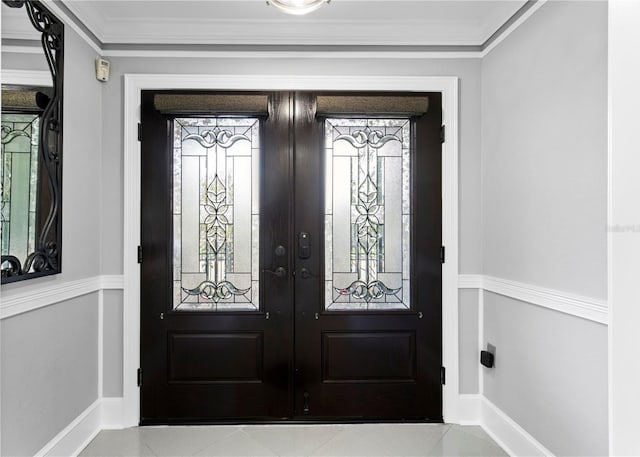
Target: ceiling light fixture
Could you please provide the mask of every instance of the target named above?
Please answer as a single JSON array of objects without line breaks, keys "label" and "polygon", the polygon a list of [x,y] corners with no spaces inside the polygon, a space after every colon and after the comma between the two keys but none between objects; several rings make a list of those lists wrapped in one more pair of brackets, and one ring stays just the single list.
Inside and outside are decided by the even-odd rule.
[{"label": "ceiling light fixture", "polygon": [[285,13],[297,15],[304,15],[316,10],[326,3],[328,4],[332,0],[267,0],[267,5],[273,5]]}]

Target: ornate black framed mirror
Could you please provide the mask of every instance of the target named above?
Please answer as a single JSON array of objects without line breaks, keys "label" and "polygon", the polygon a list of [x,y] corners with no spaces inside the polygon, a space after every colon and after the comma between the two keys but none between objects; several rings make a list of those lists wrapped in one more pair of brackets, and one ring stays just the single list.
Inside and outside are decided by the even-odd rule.
[{"label": "ornate black framed mirror", "polygon": [[64,24],[39,1],[23,0],[19,1],[1,0],[9,8],[23,8],[31,24],[40,35],[43,53],[52,78],[51,88],[16,86],[3,86],[2,109],[1,210],[1,284],[54,274],[61,273],[62,221],[62,158],[64,31]]}]

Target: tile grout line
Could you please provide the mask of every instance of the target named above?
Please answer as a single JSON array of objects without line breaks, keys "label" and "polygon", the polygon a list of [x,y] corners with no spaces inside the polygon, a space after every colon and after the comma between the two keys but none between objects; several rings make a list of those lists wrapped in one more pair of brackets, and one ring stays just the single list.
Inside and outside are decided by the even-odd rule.
[{"label": "tile grout line", "polygon": [[[340,430],[333,436],[327,440],[322,444],[312,451],[309,455],[311,457],[318,457],[324,455],[322,454],[318,454],[318,450],[319,451],[333,441],[345,433],[345,426],[340,426]],[[356,424],[352,424],[350,425],[354,425]]]},{"label": "tile grout line", "polygon": [[327,439],[320,444],[312,450],[309,451],[309,457],[311,457],[318,454],[315,453],[331,441],[336,438],[340,435],[344,433],[344,426],[338,426],[339,430],[331,437]]},{"label": "tile grout line", "polygon": [[483,436],[479,436],[475,434],[471,433],[470,433],[465,429],[467,428],[460,428],[460,432],[473,437],[476,438],[480,439],[485,442],[495,447],[502,449],[486,432],[481,426],[476,426],[478,427],[482,430],[483,434],[480,434]]},{"label": "tile grout line", "polygon": [[[239,427],[233,427],[236,429],[229,433],[216,439],[212,442],[202,448],[197,450],[190,455],[192,456],[196,456],[207,450],[212,448],[221,442],[221,441],[229,438],[236,434],[241,432],[243,427],[241,426]],[[225,427],[220,427],[223,428]]]},{"label": "tile grout line", "polygon": [[450,424],[445,424],[447,425],[447,429],[433,445],[426,453],[426,455],[429,455],[438,445],[450,431],[452,427],[452,425]]}]

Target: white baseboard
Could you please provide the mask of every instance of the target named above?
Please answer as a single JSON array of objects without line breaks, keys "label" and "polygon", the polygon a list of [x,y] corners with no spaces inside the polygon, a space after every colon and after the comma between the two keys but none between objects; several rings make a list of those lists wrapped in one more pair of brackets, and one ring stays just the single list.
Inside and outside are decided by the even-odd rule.
[{"label": "white baseboard", "polygon": [[534,438],[504,412],[482,395],[478,394],[459,395],[460,425],[480,425],[501,448],[511,456],[554,456],[551,452]]},{"label": "white baseboard", "polygon": [[97,434],[100,430],[101,420],[101,400],[97,400],[90,406],[57,435],[38,452],[36,453],[36,457],[57,457],[76,456]]},{"label": "white baseboard", "polygon": [[102,429],[117,429],[122,428],[123,408],[123,398],[104,398],[97,400],[75,419],[63,430],[57,435],[38,452],[36,453],[36,457],[75,457],[85,448]]},{"label": "white baseboard", "polygon": [[119,429],[123,428],[124,400],[122,397],[107,397],[102,399],[101,429]]},{"label": "white baseboard", "polygon": [[505,413],[483,396],[481,409],[482,413],[481,424],[486,431],[509,455],[516,456],[553,456],[553,453],[540,443]]},{"label": "white baseboard", "polygon": [[478,394],[461,394],[458,398],[459,425],[481,425],[481,419],[482,395]]}]

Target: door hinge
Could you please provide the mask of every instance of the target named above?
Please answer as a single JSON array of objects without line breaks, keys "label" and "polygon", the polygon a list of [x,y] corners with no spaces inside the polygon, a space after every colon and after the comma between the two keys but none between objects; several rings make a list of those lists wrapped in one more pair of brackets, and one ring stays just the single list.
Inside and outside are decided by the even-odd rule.
[{"label": "door hinge", "polygon": [[138,368],[137,373],[137,386],[140,387],[142,386],[142,369],[140,368]]},{"label": "door hinge", "polygon": [[142,141],[142,127],[141,123],[138,123],[138,141]]},{"label": "door hinge", "polygon": [[441,250],[440,254],[441,259],[441,263],[445,263],[445,246],[441,246]]},{"label": "door hinge", "polygon": [[440,139],[441,143],[444,143],[445,141],[445,125],[441,125],[440,135]]},{"label": "door hinge", "polygon": [[441,367],[440,373],[441,383],[443,385],[447,384],[446,383],[446,371],[445,367]]},{"label": "door hinge", "polygon": [[143,259],[143,253],[142,248],[143,247],[139,246],[137,248],[137,261],[140,265],[142,263]]}]

